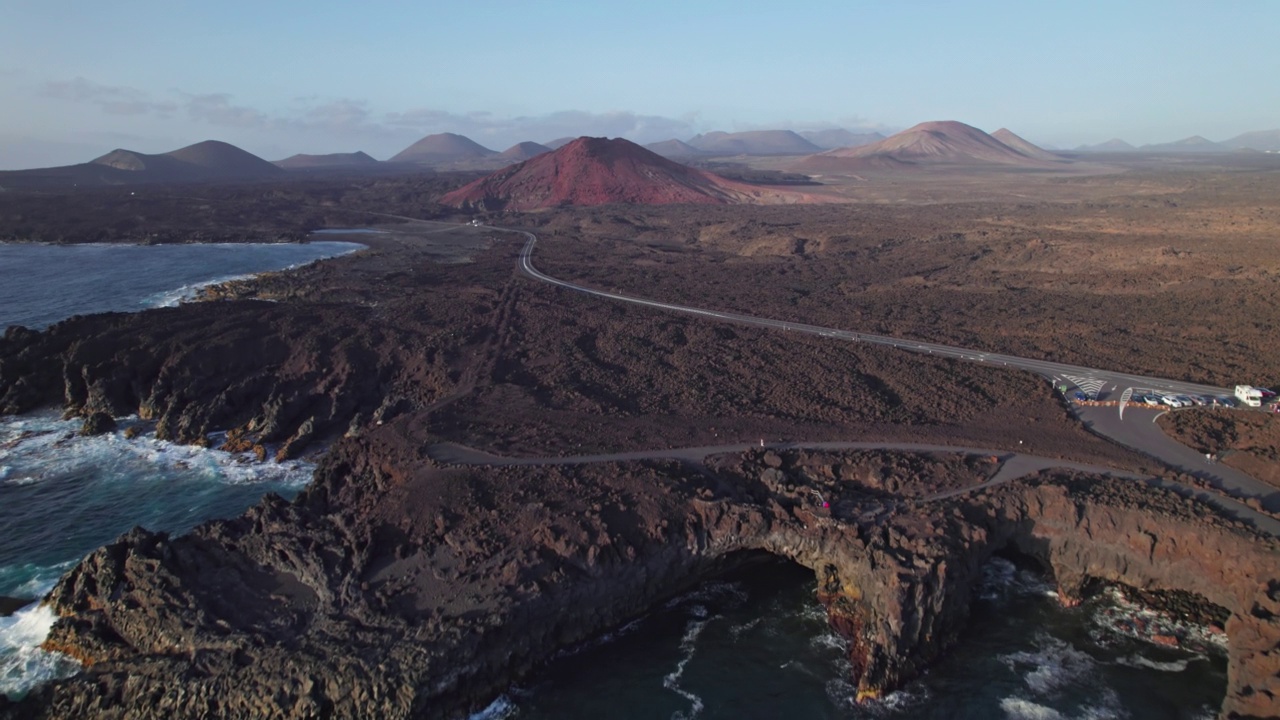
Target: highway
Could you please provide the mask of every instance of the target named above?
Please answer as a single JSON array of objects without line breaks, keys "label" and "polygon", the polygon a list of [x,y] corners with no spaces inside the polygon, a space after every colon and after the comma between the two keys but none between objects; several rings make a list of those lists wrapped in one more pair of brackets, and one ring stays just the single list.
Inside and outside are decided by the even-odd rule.
[{"label": "highway", "polygon": [[[958,359],[1035,373],[1048,379],[1056,385],[1064,381],[1077,386],[1092,386],[1097,394],[1110,385],[1113,394],[1126,400],[1133,391],[1172,394],[1231,396],[1231,389],[995,353],[921,341],[759,317],[745,314],[692,307],[600,290],[552,277],[538,270],[533,263],[533,254],[537,241],[536,234],[518,229],[481,226],[489,229],[517,233],[527,238],[519,256],[519,270],[533,279],[581,293],[666,311],[746,325],[811,334],[839,340],[880,345],[910,352]],[[1175,469],[1201,478],[1228,495],[1238,498],[1255,498],[1270,512],[1280,512],[1280,492],[1255,478],[1203,458],[1190,449],[1169,438],[1155,426],[1150,412],[1130,412],[1130,418],[1124,418],[1124,405],[1118,408],[1098,407],[1076,408],[1075,413],[1089,429],[1097,434],[1161,460]]]}]

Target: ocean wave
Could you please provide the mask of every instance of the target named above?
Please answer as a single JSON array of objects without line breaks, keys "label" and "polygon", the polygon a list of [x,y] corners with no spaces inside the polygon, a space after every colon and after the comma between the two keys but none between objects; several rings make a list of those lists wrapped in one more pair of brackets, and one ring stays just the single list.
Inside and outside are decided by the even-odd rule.
[{"label": "ocean wave", "polygon": [[46,413],[42,415],[0,419],[0,462],[8,469],[0,483],[18,485],[29,484],[69,474],[85,468],[97,468],[112,472],[137,472],[145,468],[190,472],[203,478],[230,484],[277,483],[300,488],[308,483],[315,468],[314,463],[298,460],[276,463],[261,463],[247,453],[236,454],[214,449],[172,443],[145,436],[127,439],[124,433],[130,426],[143,425],[136,417],[120,418],[118,431],[91,437],[79,437],[80,420],[63,420],[58,415]]},{"label": "ocean wave", "polygon": [[469,716],[468,720],[507,720],[518,715],[519,711],[516,705],[505,695],[501,695],[492,702],[489,706]]},{"label": "ocean wave", "polygon": [[1150,669],[1165,672],[1179,673],[1187,670],[1192,661],[1205,659],[1199,656],[1170,661],[1156,661],[1137,654],[1121,657],[1116,660],[1117,664],[1124,665],[1129,667]]},{"label": "ocean wave", "polygon": [[139,301],[140,305],[148,308],[173,307],[196,299],[202,289],[224,283],[254,278],[256,273],[241,273],[228,275],[200,282],[185,284],[177,288],[156,293],[148,296]]},{"label": "ocean wave", "polygon": [[1066,642],[1039,632],[1034,641],[1036,651],[1020,651],[1000,656],[1000,660],[1015,672],[1026,669],[1021,677],[1032,694],[1043,697],[1054,697],[1064,688],[1087,678],[1095,673],[1098,663],[1089,654],[1075,648]]},{"label": "ocean wave", "polygon": [[1113,644],[1116,637],[1125,637],[1153,643],[1156,637],[1175,638],[1180,649],[1196,654],[1225,654],[1228,642],[1225,633],[1200,624],[1181,621],[1163,612],[1157,611],[1129,600],[1119,588],[1112,587],[1106,589],[1090,618],[1094,627],[1090,635],[1102,646]]},{"label": "ocean wave", "polygon": [[826,632],[811,637],[810,641],[810,645],[814,647],[838,650],[842,652],[847,651],[848,647],[848,642],[837,634],[833,632]]},{"label": "ocean wave", "polygon": [[978,588],[978,597],[984,601],[1000,603],[1016,598],[1049,596],[1056,597],[1056,589],[1046,576],[1031,570],[1017,567],[1012,561],[997,556],[989,559],[982,569],[982,575]]},{"label": "ocean wave", "polygon": [[763,621],[764,617],[758,617],[743,623],[732,626],[729,630],[730,635],[736,640],[740,639],[741,635],[757,627]]},{"label": "ocean wave", "polygon": [[5,594],[19,598],[40,598],[49,592],[65,572],[73,566],[76,561],[67,561],[51,565],[43,565],[29,564],[0,566],[0,588],[5,588]]},{"label": "ocean wave", "polygon": [[1000,705],[1009,720],[1065,720],[1065,716],[1060,712],[1052,708],[1018,697],[1003,698]]},{"label": "ocean wave", "polygon": [[55,613],[47,605],[34,605],[20,610],[9,617],[0,619],[0,693],[16,700],[41,683],[71,675],[78,671],[80,665],[67,656],[40,648],[56,619]]},{"label": "ocean wave", "polygon": [[1019,697],[1009,697],[1001,700],[1000,706],[1008,720],[1122,720],[1130,716],[1118,706],[1088,706],[1081,709],[1079,715],[1067,715],[1056,709]]},{"label": "ocean wave", "polygon": [[681,687],[679,683],[688,664],[692,659],[696,650],[697,640],[711,619],[700,619],[689,622],[680,643],[680,648],[683,653],[674,670],[663,677],[663,686],[689,701],[691,705],[689,713],[677,712],[672,715],[672,720],[690,720],[699,716],[704,708],[704,702],[701,697]]},{"label": "ocean wave", "polygon": [[665,604],[664,608],[669,610],[688,604],[705,606],[710,605],[725,604],[730,608],[739,607],[748,600],[749,596],[742,582],[709,581],[702,584],[693,590],[670,600]]},{"label": "ocean wave", "polygon": [[844,674],[827,680],[824,687],[827,696],[832,703],[858,718],[900,717],[903,713],[913,708],[922,706],[930,697],[928,690],[917,682],[908,687],[899,689],[879,698],[864,698],[860,703],[857,699],[857,687],[846,679],[848,675]]}]

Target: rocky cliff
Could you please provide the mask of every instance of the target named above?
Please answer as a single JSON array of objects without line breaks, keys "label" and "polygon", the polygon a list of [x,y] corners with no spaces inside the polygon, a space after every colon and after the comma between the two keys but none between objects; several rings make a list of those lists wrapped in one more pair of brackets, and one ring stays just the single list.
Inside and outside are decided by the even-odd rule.
[{"label": "rocky cliff", "polygon": [[813,568],[833,626],[846,636],[860,696],[875,696],[901,684],[946,650],[965,621],[981,565],[993,552],[1014,551],[1039,559],[1057,578],[1065,599],[1078,598],[1091,578],[1147,590],[1185,590],[1229,613],[1230,675],[1224,714],[1262,718],[1276,711],[1280,599],[1276,543],[1178,496],[1134,483],[1057,472],[940,501],[928,500],[935,490],[971,485],[988,471],[985,458],[881,453],[752,453],[713,458],[701,469],[668,462],[505,468],[437,467],[416,440],[424,430],[406,416],[334,448],[317,473],[316,483],[291,504],[271,497],[239,519],[208,524],[179,539],[136,530],[93,554],[66,576],[47,600],[61,617],[47,643],[86,662],[84,673],[34,692],[8,717],[352,717],[455,717],[477,708],[563,647],[588,639],[706,578],[769,552]]}]

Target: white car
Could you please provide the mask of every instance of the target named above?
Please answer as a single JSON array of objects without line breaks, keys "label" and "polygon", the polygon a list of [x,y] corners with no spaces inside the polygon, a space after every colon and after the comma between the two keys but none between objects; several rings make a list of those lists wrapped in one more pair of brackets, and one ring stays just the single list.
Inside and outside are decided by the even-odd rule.
[{"label": "white car", "polygon": [[1181,408],[1185,406],[1181,399],[1172,395],[1165,395],[1161,397],[1161,401],[1166,405],[1172,408]]}]

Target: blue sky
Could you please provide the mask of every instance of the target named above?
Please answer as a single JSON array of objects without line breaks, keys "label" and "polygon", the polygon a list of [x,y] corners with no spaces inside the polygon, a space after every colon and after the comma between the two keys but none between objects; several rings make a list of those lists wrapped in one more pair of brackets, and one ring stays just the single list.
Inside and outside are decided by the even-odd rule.
[{"label": "blue sky", "polygon": [[956,119],[993,131],[1003,125],[1036,142],[1065,147],[1120,137],[1136,144],[1176,140],[1197,133],[1218,141],[1246,131],[1280,128],[1280,3],[1269,0],[1126,2],[937,2],[922,0],[871,2],[547,2],[483,0],[398,2],[121,0],[3,0],[0,17],[0,169],[84,161],[119,146],[157,153],[209,138],[226,140],[265,157],[361,150],[383,159],[430,132],[457,131],[498,150],[522,140],[544,141],[570,134],[620,135],[645,142],[715,130],[833,127],[899,129],[927,120]]}]

